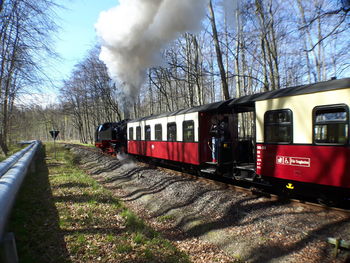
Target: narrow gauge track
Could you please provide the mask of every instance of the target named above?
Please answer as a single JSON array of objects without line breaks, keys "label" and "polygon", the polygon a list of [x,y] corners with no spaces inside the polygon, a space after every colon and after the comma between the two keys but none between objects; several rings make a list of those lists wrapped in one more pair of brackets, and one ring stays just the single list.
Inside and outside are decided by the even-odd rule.
[{"label": "narrow gauge track", "polygon": [[[320,211],[330,211],[344,215],[350,215],[350,209],[346,208],[336,207],[317,203],[309,200],[305,200],[293,198],[288,198],[288,196],[283,196],[275,194],[271,192],[265,192],[245,182],[234,181],[234,180],[229,178],[223,177],[215,177],[205,176],[205,173],[200,176],[191,174],[188,172],[180,171],[168,166],[164,165],[149,163],[143,161],[137,160],[138,165],[147,165],[176,175],[186,177],[209,185],[212,184],[235,191],[245,192],[259,197],[265,197],[275,201],[282,200],[290,205],[296,205],[314,209]],[[78,147],[83,148],[89,151],[109,156],[111,155],[103,152],[98,149],[74,144],[74,147]]]}]

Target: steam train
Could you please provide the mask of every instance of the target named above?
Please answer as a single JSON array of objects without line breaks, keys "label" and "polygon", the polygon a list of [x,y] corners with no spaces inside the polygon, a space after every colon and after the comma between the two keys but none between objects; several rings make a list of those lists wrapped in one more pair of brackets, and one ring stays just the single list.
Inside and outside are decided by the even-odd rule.
[{"label": "steam train", "polygon": [[277,90],[261,93],[162,114],[114,123],[106,123],[99,126],[96,132],[96,146],[113,155],[123,151],[136,156],[149,158],[154,161],[165,162],[215,176],[226,176],[238,181],[250,182],[265,185],[291,193],[298,192],[326,199],[331,196],[335,200],[342,202],[350,199],[350,156],[349,133],[350,77]]},{"label": "steam train", "polygon": [[115,156],[118,153],[127,153],[127,136],[126,131],[127,119],[119,122],[107,122],[103,124],[98,126],[95,132],[95,146],[100,149],[104,152]]}]

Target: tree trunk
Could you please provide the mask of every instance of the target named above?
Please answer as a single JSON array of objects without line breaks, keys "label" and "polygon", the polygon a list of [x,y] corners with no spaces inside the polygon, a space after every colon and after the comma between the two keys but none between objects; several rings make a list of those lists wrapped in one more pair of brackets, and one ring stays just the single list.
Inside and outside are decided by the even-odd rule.
[{"label": "tree trunk", "polygon": [[222,95],[224,100],[228,100],[230,98],[229,93],[225,69],[223,63],[222,54],[219,42],[216,24],[214,10],[213,11],[212,1],[210,0],[209,3],[209,11],[210,19],[212,30],[214,43],[216,52],[217,60],[218,65],[220,73],[222,88]]},{"label": "tree trunk", "polygon": [[7,156],[7,155],[9,151],[9,150],[6,143],[4,143],[3,136],[1,132],[0,134],[0,145],[1,149],[6,156]]}]

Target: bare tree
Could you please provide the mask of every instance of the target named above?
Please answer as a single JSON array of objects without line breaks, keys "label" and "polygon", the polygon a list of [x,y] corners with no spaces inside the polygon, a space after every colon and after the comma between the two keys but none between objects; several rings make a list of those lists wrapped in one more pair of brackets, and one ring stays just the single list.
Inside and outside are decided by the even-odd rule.
[{"label": "bare tree", "polygon": [[53,14],[52,11],[56,6],[52,0],[9,0],[7,1],[1,1],[0,10],[0,88],[0,98],[1,104],[0,117],[1,121],[0,134],[0,145],[4,153],[7,154],[7,145],[9,138],[11,117],[14,102],[19,91],[31,86],[32,87],[42,81],[43,77],[40,63],[41,55],[52,55],[52,49],[50,45],[51,35],[56,28],[52,18]]},{"label": "bare tree", "polygon": [[98,48],[93,48],[84,60],[80,63],[76,65],[75,70],[69,80],[65,81],[64,85],[61,89],[61,101],[64,106],[63,109],[65,114],[71,118],[72,124],[78,132],[80,141],[84,143],[93,142],[94,140],[94,132],[97,125],[106,122],[114,122],[123,119],[117,99],[117,92],[116,87],[109,77],[105,65],[98,58]]},{"label": "bare tree", "polygon": [[209,9],[209,13],[210,21],[212,29],[213,39],[215,47],[217,59],[217,63],[219,68],[221,79],[222,91],[223,99],[226,100],[230,98],[229,94],[228,83],[227,85],[226,74],[225,69],[223,63],[222,54],[219,41],[216,24],[215,17],[214,9],[213,8],[212,1],[210,0],[208,5]]},{"label": "bare tree", "polygon": [[[290,0],[251,0],[239,1],[238,11],[230,14],[236,19],[235,27],[230,28],[221,11],[220,1],[211,0],[208,7],[208,17],[203,22],[204,30],[195,34],[185,33],[161,52],[164,62],[162,66],[149,69],[146,83],[142,87],[135,104],[130,106],[131,118],[189,107],[224,99],[228,99],[230,95],[237,97],[253,93],[324,80],[331,76],[343,77],[349,74],[350,67],[349,40],[349,2],[344,0],[331,1],[317,0],[308,1]],[[74,71],[61,90],[61,103],[51,112],[47,109],[30,108],[20,109],[13,103],[20,91],[26,86],[36,84],[37,78],[28,73],[37,68],[34,57],[28,56],[29,50],[25,41],[30,31],[20,14],[26,11],[18,7],[35,0],[9,0],[4,2],[0,17],[0,133],[4,130],[13,130],[19,125],[17,115],[28,119],[28,123],[35,120],[32,116],[40,115],[46,117],[39,120],[37,127],[47,130],[52,124],[51,116],[56,116],[55,125],[62,129],[62,137],[69,139],[78,139],[84,142],[92,141],[95,125],[103,122],[120,120],[126,117],[122,112],[117,98],[121,96],[121,88],[118,83],[112,83],[105,67],[98,59],[97,52],[93,51],[75,67]],[[28,124],[29,129],[22,132],[27,136],[37,131],[35,127]],[[28,32],[18,31],[16,25],[24,23]],[[251,118],[249,115],[242,124],[246,125]],[[10,121],[3,122],[4,116]]]}]

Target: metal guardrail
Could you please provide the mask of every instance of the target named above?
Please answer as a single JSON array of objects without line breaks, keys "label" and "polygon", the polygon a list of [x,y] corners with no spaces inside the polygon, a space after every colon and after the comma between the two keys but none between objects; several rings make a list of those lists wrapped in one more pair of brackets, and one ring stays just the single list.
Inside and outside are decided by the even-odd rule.
[{"label": "metal guardrail", "polygon": [[10,157],[4,161],[0,163],[0,262],[18,262],[16,247],[13,233],[6,233],[6,228],[11,211],[16,197],[24,178],[26,175],[35,155],[41,144],[41,141],[31,141],[30,145]]},{"label": "metal guardrail", "polygon": [[31,143],[30,144],[30,145],[14,154],[5,160],[1,162],[0,163],[0,178],[19,160],[28,150],[34,146],[35,141]]}]

